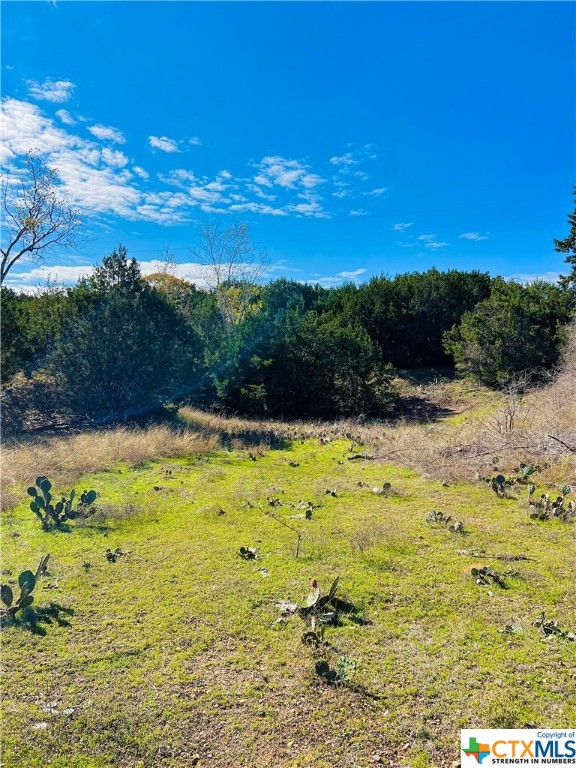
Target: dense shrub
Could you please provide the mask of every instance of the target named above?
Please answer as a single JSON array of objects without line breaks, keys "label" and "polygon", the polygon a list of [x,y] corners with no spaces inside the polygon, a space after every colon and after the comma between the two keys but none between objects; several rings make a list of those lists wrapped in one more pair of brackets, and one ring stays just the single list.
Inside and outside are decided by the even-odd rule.
[{"label": "dense shrub", "polygon": [[453,327],[445,336],[446,350],[453,355],[457,367],[461,372],[472,375],[490,386],[505,384],[512,375],[529,370],[538,375],[543,375],[558,361],[565,334],[564,328],[570,317],[570,298],[568,292],[559,286],[543,282],[524,285],[497,279],[494,284],[490,297],[480,303],[470,312],[465,313],[460,324]]}]

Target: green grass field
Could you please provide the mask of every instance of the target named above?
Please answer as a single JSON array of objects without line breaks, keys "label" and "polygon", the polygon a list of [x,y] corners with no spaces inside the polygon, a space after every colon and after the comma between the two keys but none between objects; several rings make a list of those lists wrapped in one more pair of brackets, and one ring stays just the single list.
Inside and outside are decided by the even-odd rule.
[{"label": "green grass field", "polygon": [[[433,482],[408,469],[361,459],[350,461],[349,442],[308,440],[273,450],[235,450],[149,462],[82,477],[75,489],[95,488],[100,512],[86,524],[72,524],[70,532],[43,533],[20,487],[22,504],[2,517],[3,582],[14,583],[23,568],[35,569],[41,554],[51,553],[48,572],[35,589],[35,610],[54,604],[51,615],[21,620],[3,629],[4,723],[2,766],[6,768],[183,768],[190,766],[273,766],[277,768],[362,768],[379,765],[419,768],[459,765],[460,727],[574,727],[576,723],[576,643],[532,627],[542,611],[566,629],[576,630],[575,524],[531,521],[524,498],[497,499],[486,485]],[[301,643],[305,622],[297,615],[283,617],[276,604],[283,600],[302,603],[315,579],[325,593],[336,576],[340,576],[339,597],[348,606],[338,626],[327,628],[327,645],[316,648]],[[325,660],[333,667],[344,653],[358,663],[355,679],[335,686],[316,674],[316,663]],[[509,588],[477,586],[469,571],[484,564],[504,574]],[[432,507],[465,522],[466,536],[425,520]],[[296,534],[269,516],[270,512],[302,532],[300,555],[296,557]],[[257,560],[244,560],[238,555],[240,546],[258,548]],[[317,506],[308,521],[296,506],[302,499]],[[118,548],[126,553],[109,563],[104,552]],[[516,634],[501,633],[513,621],[524,629]],[[373,489],[391,483],[389,496],[374,494]]]}]

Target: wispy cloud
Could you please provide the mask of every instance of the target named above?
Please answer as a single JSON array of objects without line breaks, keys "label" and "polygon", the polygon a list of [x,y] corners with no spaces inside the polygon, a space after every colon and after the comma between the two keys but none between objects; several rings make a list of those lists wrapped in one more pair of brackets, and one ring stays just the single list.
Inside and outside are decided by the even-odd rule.
[{"label": "wispy cloud", "polygon": [[39,83],[35,81],[27,81],[28,90],[31,97],[38,100],[49,101],[55,103],[62,103],[68,101],[72,96],[75,84],[67,80],[61,80],[55,81],[48,79],[43,83]]},{"label": "wispy cloud", "polygon": [[336,274],[337,276],[346,279],[351,280],[355,280],[367,271],[365,268],[360,268],[353,271],[344,271]]},{"label": "wispy cloud", "polygon": [[99,124],[88,127],[88,131],[97,138],[104,141],[110,141],[121,144],[125,144],[126,140],[124,134],[116,128]]},{"label": "wispy cloud", "polygon": [[352,149],[339,156],[337,155],[330,158],[330,163],[340,167],[342,172],[346,172],[349,167],[363,162],[367,160],[374,160],[377,156],[375,152],[376,148],[374,144],[365,144],[364,146]]},{"label": "wispy cloud", "polygon": [[[99,123],[86,126],[86,119],[61,108],[50,118],[36,104],[7,97],[1,104],[4,140],[0,147],[0,159],[14,182],[28,150],[35,148],[43,160],[58,170],[63,191],[85,216],[111,214],[134,220],[146,220],[168,225],[190,221],[201,212],[212,214],[255,214],[265,216],[327,219],[337,216],[364,216],[370,212],[367,196],[362,198],[363,206],[358,202],[340,206],[337,201],[344,198],[351,200],[361,194],[378,196],[386,190],[383,186],[359,192],[360,177],[325,174],[326,168],[313,168],[308,160],[271,154],[246,164],[252,173],[241,175],[224,168],[211,177],[197,173],[185,165],[151,176],[148,170],[135,162],[127,151],[120,151],[116,145],[127,145],[127,139],[118,128]],[[180,160],[191,146],[199,144],[197,137],[179,140],[165,136],[149,136],[149,148],[173,155]],[[351,150],[351,165],[372,154],[371,144],[357,150]],[[91,136],[84,134],[85,126]]]},{"label": "wispy cloud", "polygon": [[203,143],[201,141],[198,137],[194,136],[189,138],[188,143],[194,146],[199,146]]},{"label": "wispy cloud", "polygon": [[459,235],[458,237],[461,238],[472,241],[479,241],[488,239],[488,235],[482,235],[476,232],[468,232]]},{"label": "wispy cloud", "polygon": [[343,271],[331,276],[327,276],[311,275],[311,279],[302,282],[309,282],[317,284],[327,288],[339,286],[346,282],[350,282],[359,283],[361,275],[365,274],[367,270],[364,268],[359,268],[359,269],[347,271]]},{"label": "wispy cloud", "polygon": [[149,174],[146,170],[139,166],[133,166],[132,171],[137,174],[140,178],[147,179],[149,178]]},{"label": "wispy cloud", "polygon": [[160,137],[154,136],[149,136],[149,144],[152,149],[156,149],[168,153],[177,153],[181,151],[176,140],[164,136]]},{"label": "wispy cloud", "polygon": [[525,284],[541,281],[555,283],[559,280],[563,273],[554,271],[550,271],[543,273],[517,273],[509,276],[505,279],[513,280],[517,282]]},{"label": "wispy cloud", "polygon": [[450,244],[447,242],[439,242],[436,240],[437,234],[423,234],[416,237],[415,239],[423,243],[425,248],[433,250],[439,250],[445,248]]},{"label": "wispy cloud", "polygon": [[330,163],[341,166],[347,166],[355,163],[356,161],[352,152],[348,152],[340,156],[334,156],[330,159]]},{"label": "wispy cloud", "polygon": [[56,116],[65,124],[71,126],[77,124],[77,120],[65,109],[61,109],[56,112]]},{"label": "wispy cloud", "polygon": [[306,189],[312,189],[326,181],[317,174],[310,173],[307,165],[300,161],[279,156],[266,156],[256,166],[259,172],[252,180],[258,185],[268,187],[276,185],[286,189],[293,189],[300,186]]},{"label": "wispy cloud", "polygon": [[63,193],[69,197],[70,201],[88,215],[110,213],[129,218],[144,218],[138,211],[138,206],[146,203],[146,195],[133,182],[133,175],[127,167],[128,160],[125,155],[68,132],[43,115],[39,108],[33,104],[12,99],[2,101],[1,114],[3,129],[3,139],[1,160],[9,178],[16,178],[18,164],[31,148],[35,148],[39,154],[50,166],[58,169]]},{"label": "wispy cloud", "polygon": [[276,208],[262,203],[254,202],[249,202],[245,203],[236,203],[229,206],[228,211],[235,213],[241,213],[248,212],[278,216],[287,216],[288,212],[280,208]]},{"label": "wispy cloud", "polygon": [[413,222],[410,222],[406,223],[397,223],[392,226],[392,230],[395,231],[403,232],[405,231],[409,228],[413,226]]}]

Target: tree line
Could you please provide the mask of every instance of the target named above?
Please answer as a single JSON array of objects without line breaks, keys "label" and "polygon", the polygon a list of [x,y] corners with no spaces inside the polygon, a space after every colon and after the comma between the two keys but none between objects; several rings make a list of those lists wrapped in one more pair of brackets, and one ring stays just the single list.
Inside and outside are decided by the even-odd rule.
[{"label": "tree line", "polygon": [[[204,290],[175,276],[170,269],[144,278],[137,263],[122,246],[104,258],[91,276],[68,288],[53,286],[33,297],[2,287],[2,375],[5,418],[15,424],[29,411],[103,423],[146,413],[171,402],[189,402],[206,407],[217,405],[248,415],[290,418],[331,418],[350,415],[384,416],[397,396],[393,383],[394,370],[421,367],[453,367],[495,388],[528,368],[538,377],[551,370],[558,360],[567,326],[576,308],[576,266],[573,261],[576,241],[576,219],[570,217],[571,235],[555,246],[566,254],[573,273],[557,285],[539,281],[524,285],[476,271],[449,270],[376,277],[363,284],[328,288],[281,279],[263,285],[230,270]],[[247,229],[242,225],[235,230],[248,248]]]}]

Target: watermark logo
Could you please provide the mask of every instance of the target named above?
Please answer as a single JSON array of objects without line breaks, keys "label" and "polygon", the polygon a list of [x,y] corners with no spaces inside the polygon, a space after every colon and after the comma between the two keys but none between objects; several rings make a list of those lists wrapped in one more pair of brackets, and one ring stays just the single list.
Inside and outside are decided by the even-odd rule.
[{"label": "watermark logo", "polygon": [[461,750],[467,755],[475,758],[478,764],[482,764],[483,760],[490,755],[490,746],[486,743],[479,743],[475,737],[470,737],[469,740],[468,747]]},{"label": "watermark logo", "polygon": [[576,768],[576,729],[555,730],[551,729],[465,729],[461,731],[461,768],[476,768],[480,765],[484,768],[495,766],[516,766],[520,765],[541,766],[559,766]]}]

